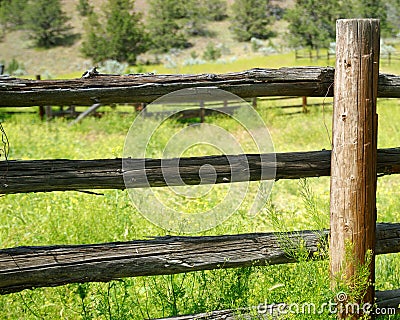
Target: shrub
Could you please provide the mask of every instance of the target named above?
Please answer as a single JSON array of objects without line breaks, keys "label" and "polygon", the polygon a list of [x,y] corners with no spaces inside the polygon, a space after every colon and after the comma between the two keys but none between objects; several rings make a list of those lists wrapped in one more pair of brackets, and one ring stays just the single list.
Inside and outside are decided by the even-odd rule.
[{"label": "shrub", "polygon": [[25,68],[23,64],[18,61],[14,58],[8,63],[8,66],[6,63],[5,72],[11,75],[22,75],[26,74]]},{"label": "shrub", "polygon": [[107,60],[102,63],[101,63],[99,67],[101,70],[101,72],[109,74],[123,74],[129,65],[126,63],[121,63],[115,60]]},{"label": "shrub", "polygon": [[220,58],[222,54],[221,55],[221,50],[214,45],[214,44],[210,42],[207,46],[205,50],[202,58],[208,61],[214,61]]}]

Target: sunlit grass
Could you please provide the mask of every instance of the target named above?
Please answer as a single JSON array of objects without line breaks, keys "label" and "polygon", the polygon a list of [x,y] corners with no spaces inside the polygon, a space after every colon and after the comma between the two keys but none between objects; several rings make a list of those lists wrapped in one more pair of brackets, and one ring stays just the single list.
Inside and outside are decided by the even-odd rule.
[{"label": "sunlit grass", "polygon": [[[305,262],[300,252],[298,257],[299,263],[271,266],[197,272],[168,276],[129,278],[108,283],[72,284],[55,288],[42,288],[0,297],[0,318],[9,319],[104,319],[140,319],[162,317],[269,303],[313,302],[318,305],[334,298],[329,286],[329,261]],[[78,244],[140,239],[169,233],[148,221],[132,206],[126,191],[114,190],[98,190],[105,195],[96,196],[77,192],[61,192],[9,195],[0,199],[0,246],[4,248],[25,245]],[[69,120],[57,119],[42,122],[34,115],[2,116],[4,127],[8,134],[11,146],[10,159],[47,159],[54,158],[85,159],[121,157],[126,134],[135,116],[110,113],[99,119],[89,117],[76,126],[69,126]],[[276,221],[286,230],[329,228],[329,176],[304,180],[281,180],[276,182],[266,206],[259,214],[253,217],[248,214],[250,199],[245,199],[243,205],[222,224],[198,235],[212,235],[254,232],[280,231]],[[290,101],[260,101],[257,109],[268,127],[277,152],[330,149],[332,108],[330,99],[326,99],[323,107],[309,107],[309,113],[297,113],[302,109],[281,109],[272,107],[288,103],[301,104],[301,98]],[[379,121],[378,144],[379,148],[398,147],[400,139],[400,121],[399,104],[397,100],[381,99],[378,104]],[[396,176],[379,178],[377,200],[378,222],[400,222],[400,179]],[[398,254],[377,256],[376,289],[383,290],[400,288],[400,279],[397,267],[400,262]],[[216,64],[202,65],[202,72],[221,72],[246,69],[254,66],[277,67],[290,64],[294,57],[280,55],[280,59],[271,57],[258,57],[256,61],[238,60],[234,67]],[[161,156],[160,151],[173,133],[187,127],[187,122],[171,121],[165,123],[149,146],[149,156]],[[205,121],[236,133],[242,144],[249,138],[241,133],[242,128],[226,117],[208,117]],[[200,155],[216,152],[211,147],[197,147],[185,150],[184,156]],[[296,314],[295,319],[335,319],[334,315],[325,314],[316,316]],[[195,205],[188,202],[183,204],[171,196],[170,201],[190,212],[195,211]],[[257,189],[256,183],[251,183],[250,192],[254,194]],[[320,102],[325,99],[309,99],[309,103]],[[197,72],[181,68],[178,72]],[[218,201],[218,190],[213,201]]]}]

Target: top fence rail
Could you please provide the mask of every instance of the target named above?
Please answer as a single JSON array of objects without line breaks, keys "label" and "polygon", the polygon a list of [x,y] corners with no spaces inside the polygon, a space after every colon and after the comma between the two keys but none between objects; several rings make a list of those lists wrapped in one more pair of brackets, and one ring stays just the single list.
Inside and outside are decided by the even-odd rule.
[{"label": "top fence rail", "polygon": [[[296,67],[294,68],[266,69],[258,68],[240,72],[221,74],[175,75],[131,74],[126,75],[90,74],[79,79],[61,80],[35,80],[21,79],[5,76],[0,76],[0,107],[22,107],[48,105],[91,105],[95,103],[107,104],[112,103],[131,103],[140,102],[149,103],[164,95],[180,89],[196,87],[210,87],[222,89],[244,98],[272,96],[299,96],[320,97],[333,96],[334,68],[308,67]],[[393,98],[400,98],[400,76],[386,74],[380,74],[379,78],[378,97]]]}]

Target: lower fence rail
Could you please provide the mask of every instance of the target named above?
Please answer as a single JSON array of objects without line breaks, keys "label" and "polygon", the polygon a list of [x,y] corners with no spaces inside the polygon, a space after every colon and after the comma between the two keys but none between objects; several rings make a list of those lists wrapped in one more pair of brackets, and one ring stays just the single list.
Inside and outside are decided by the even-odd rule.
[{"label": "lower fence rail", "polygon": [[[127,277],[174,274],[193,271],[252,266],[260,266],[295,262],[295,258],[288,253],[292,250],[301,247],[306,249],[312,258],[319,253],[325,257],[326,252],[322,249],[327,247],[328,230],[321,231],[301,231],[285,233],[261,233],[230,235],[192,237],[174,236],[156,237],[149,240],[138,240],[127,242],[79,245],[41,246],[29,246],[4,249],[0,250],[0,295],[19,291],[30,288],[56,286],[72,283],[95,282],[104,282]],[[376,254],[383,254],[400,252],[400,224],[378,224],[377,233]]]}]

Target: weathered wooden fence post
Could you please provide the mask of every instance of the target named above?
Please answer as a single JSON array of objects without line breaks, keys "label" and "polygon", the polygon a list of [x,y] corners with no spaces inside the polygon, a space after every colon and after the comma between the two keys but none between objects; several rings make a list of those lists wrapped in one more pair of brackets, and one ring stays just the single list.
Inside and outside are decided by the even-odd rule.
[{"label": "weathered wooden fence post", "polygon": [[[347,19],[337,21],[336,30],[336,65],[334,91],[333,132],[331,163],[331,214],[330,265],[333,288],[337,288],[338,283],[344,284],[349,292],[339,298],[338,313],[340,319],[347,318],[356,319],[363,315],[355,313],[353,308],[347,308],[348,304],[358,302],[361,308],[364,303],[374,303],[374,272],[376,212],[376,177],[377,141],[377,122],[376,105],[379,65],[379,56],[380,34],[379,20],[373,19]],[[364,296],[354,296],[355,288],[360,289],[361,280],[356,278],[362,265],[369,267],[369,283],[362,290]],[[372,252],[371,261],[369,265],[366,257]]]},{"label": "weathered wooden fence post", "polygon": [[308,97],[304,96],[302,98],[302,111],[303,113],[307,113],[308,112],[307,105],[307,98]]},{"label": "weathered wooden fence post", "polygon": [[[42,121],[44,118],[45,113],[45,109],[44,106],[39,106],[39,116]],[[41,75],[39,74],[40,75],[36,75],[35,78],[37,80],[41,80]]]}]

